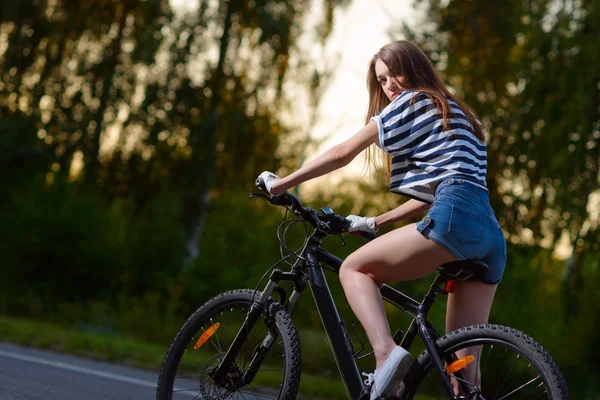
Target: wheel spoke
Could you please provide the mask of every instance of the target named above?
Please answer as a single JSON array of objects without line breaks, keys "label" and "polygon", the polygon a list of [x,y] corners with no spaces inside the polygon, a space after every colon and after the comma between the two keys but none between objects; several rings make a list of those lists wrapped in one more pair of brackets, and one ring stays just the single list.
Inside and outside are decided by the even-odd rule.
[{"label": "wheel spoke", "polygon": [[[171,383],[170,393],[191,398],[220,400],[231,399],[247,399],[278,398],[282,396],[296,395],[296,389],[287,389],[282,393],[283,388],[297,388],[297,381],[295,385],[285,384],[286,379],[299,379],[300,364],[287,362],[285,355],[288,350],[278,338],[282,335],[287,335],[286,346],[290,343],[294,346],[298,346],[298,339],[294,331],[282,330],[281,318],[290,318],[285,315],[278,315],[272,324],[265,324],[265,315],[261,316],[253,327],[246,332],[246,336],[242,339],[240,351],[235,355],[233,363],[224,370],[223,381],[215,381],[209,374],[220,364],[231,345],[240,332],[247,317],[247,311],[251,305],[252,292],[234,291],[229,299],[222,295],[218,302],[214,299],[205,304],[205,311],[197,311],[186,323],[175,340],[187,340],[185,345],[173,343],[170,351],[179,351],[179,356],[175,360],[165,364],[176,370],[170,374],[162,372],[164,385],[169,385],[168,378]],[[261,349],[260,367],[255,361],[254,366],[258,367],[256,374],[251,383],[236,389],[236,382],[246,374],[254,358],[254,351],[263,344],[270,331],[276,336],[268,350]],[[211,343],[194,350],[192,349],[202,334],[219,322],[219,326],[208,339]]]},{"label": "wheel spoke", "polygon": [[203,376],[201,375],[181,375],[183,376],[178,375],[177,378],[182,379],[199,379]]},{"label": "wheel spoke", "polygon": [[[222,354],[223,350],[221,347],[218,333],[218,329],[217,328],[214,332],[214,336],[218,345],[218,347],[217,349],[220,354],[221,352]],[[214,324],[214,322],[212,318],[210,319],[211,323],[211,326],[215,325]]]},{"label": "wheel spoke", "polygon": [[[453,385],[460,383],[460,394],[465,395],[464,391],[471,392],[470,387],[474,390],[475,398],[481,400],[485,399],[508,400],[527,400],[535,398],[551,399],[560,398],[567,389],[555,363],[543,348],[532,339],[516,331],[499,326],[487,325],[483,326],[465,328],[441,338],[437,343],[440,350],[439,357],[447,362],[455,356],[459,359],[464,356],[471,355],[475,356],[475,360],[464,368],[460,377],[454,375],[452,381]],[[434,371],[432,361],[428,360],[416,376],[412,387],[408,387],[409,399],[444,399],[448,397],[443,379]]]},{"label": "wheel spoke", "polygon": [[[240,390],[240,393],[249,393],[258,399],[259,397],[253,392],[258,391],[258,388],[253,391],[251,390],[245,391],[247,390]],[[276,399],[277,397],[278,396],[272,397],[267,397],[266,395],[262,394],[260,395],[264,398],[271,399]],[[270,389],[271,387],[264,386]]]},{"label": "wheel spoke", "polygon": [[202,363],[199,359],[194,356],[194,354],[186,349],[184,351],[186,355],[193,359],[193,360],[197,362],[198,365],[202,365]]},{"label": "wheel spoke", "polygon": [[[510,390],[511,386],[512,388],[514,384],[520,380],[521,376],[525,373],[525,369],[523,369],[519,375],[514,379],[508,387],[507,390]],[[509,393],[509,395],[513,393],[516,391],[513,391]],[[499,400],[506,397],[507,395],[502,397]]]},{"label": "wheel spoke", "polygon": [[489,354],[488,352],[488,357],[486,357],[486,361],[485,361],[483,369],[481,367],[481,360],[483,352],[483,346],[479,346],[478,348],[477,355],[478,364],[476,372],[476,378],[474,383],[480,388],[481,387],[482,377],[482,372],[485,368],[489,359]]},{"label": "wheel spoke", "polygon": [[516,389],[505,395],[499,399],[497,400],[502,400],[515,393],[539,379],[542,378],[538,375],[537,377],[522,385]]},{"label": "wheel spoke", "polygon": [[202,398],[198,396],[202,395],[200,394],[202,393],[199,393],[192,399],[195,400]]},{"label": "wheel spoke", "polygon": [[[498,389],[498,393],[502,393],[502,389],[503,389],[506,382],[506,381],[510,375],[510,372],[514,369],[515,365],[519,358],[519,355],[517,355],[517,356],[513,361],[513,363],[502,383],[499,390]],[[508,351],[508,349],[505,350]],[[497,399],[497,398],[498,397],[494,398]]]},{"label": "wheel spoke", "polygon": [[[218,341],[218,337],[217,336],[217,341],[216,345],[215,342],[213,338],[213,336],[212,335],[209,339],[210,342],[213,346],[217,352],[221,352],[220,347],[220,345]],[[204,328],[205,327],[201,327],[203,333],[206,332]],[[195,343],[197,340],[196,336],[195,338],[194,336],[193,342]],[[215,333],[216,335],[216,332]]]}]

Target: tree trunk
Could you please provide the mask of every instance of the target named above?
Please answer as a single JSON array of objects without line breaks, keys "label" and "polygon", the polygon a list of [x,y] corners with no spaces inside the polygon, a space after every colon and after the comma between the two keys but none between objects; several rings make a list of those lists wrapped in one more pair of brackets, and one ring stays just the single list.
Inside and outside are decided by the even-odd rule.
[{"label": "tree trunk", "polygon": [[119,21],[119,30],[117,36],[112,42],[110,47],[111,53],[107,58],[106,68],[108,69],[104,76],[100,101],[95,120],[96,124],[90,150],[88,154],[88,160],[85,160],[87,165],[85,169],[86,182],[96,182],[99,163],[100,140],[103,128],[104,117],[110,96],[110,90],[112,86],[120,54],[121,54],[123,33],[125,26],[128,9],[124,6]]},{"label": "tree trunk", "polygon": [[214,73],[214,77],[211,87],[211,98],[210,113],[202,137],[202,145],[194,147],[194,151],[203,151],[200,164],[200,176],[192,197],[196,203],[190,219],[191,223],[188,237],[186,241],[186,253],[183,264],[183,269],[199,256],[198,246],[203,230],[210,200],[210,189],[213,182],[216,140],[216,133],[218,128],[219,110],[221,99],[221,89],[225,76],[223,69],[230,40],[230,31],[232,24],[232,18],[234,11],[229,0],[220,3],[221,11],[224,15],[223,30],[220,40],[219,57]]}]

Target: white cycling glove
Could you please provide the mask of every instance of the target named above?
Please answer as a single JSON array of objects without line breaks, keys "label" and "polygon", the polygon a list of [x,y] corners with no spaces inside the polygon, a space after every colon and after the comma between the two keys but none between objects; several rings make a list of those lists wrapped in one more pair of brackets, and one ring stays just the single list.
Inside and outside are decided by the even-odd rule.
[{"label": "white cycling glove", "polygon": [[273,173],[268,171],[263,171],[259,176],[259,178],[261,178],[264,180],[267,191],[272,194],[271,192],[271,188],[274,182],[275,182],[280,179],[278,176]]},{"label": "white cycling glove", "polygon": [[348,232],[361,231],[374,233],[378,231],[375,228],[375,217],[363,217],[354,215],[350,215],[345,218],[351,222],[349,229],[348,227]]}]

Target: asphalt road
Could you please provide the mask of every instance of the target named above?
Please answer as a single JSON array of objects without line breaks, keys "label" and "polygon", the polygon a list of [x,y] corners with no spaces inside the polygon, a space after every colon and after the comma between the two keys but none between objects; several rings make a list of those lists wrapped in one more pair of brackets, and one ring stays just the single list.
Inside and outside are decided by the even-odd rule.
[{"label": "asphalt road", "polygon": [[155,398],[157,379],[157,373],[137,370],[130,368],[59,354],[53,352],[27,348],[4,343],[0,343],[0,400],[51,400],[58,399],[117,400],[122,399],[135,400],[142,399],[146,400]]},{"label": "asphalt road", "polygon": [[[158,373],[139,370],[118,365],[85,359],[53,352],[23,347],[0,342],[0,400],[143,400],[155,400]],[[174,400],[203,400],[198,393],[198,382],[180,379],[176,383]],[[248,399],[261,400],[276,398],[278,394],[271,392],[259,394],[255,392],[245,392],[230,397],[234,400]]]}]

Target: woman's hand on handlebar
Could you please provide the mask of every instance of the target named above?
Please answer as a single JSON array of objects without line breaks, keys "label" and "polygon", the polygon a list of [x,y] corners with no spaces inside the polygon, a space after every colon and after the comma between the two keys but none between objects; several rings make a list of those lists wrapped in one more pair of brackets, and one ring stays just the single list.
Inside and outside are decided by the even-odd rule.
[{"label": "woman's hand on handlebar", "polygon": [[264,171],[258,176],[256,180],[256,184],[259,188],[268,192],[273,195],[281,194],[278,190],[276,194],[272,191],[274,183],[280,180],[279,176],[269,171]]},{"label": "woman's hand on handlebar", "polygon": [[[290,208],[292,212],[303,220],[312,224],[314,227],[325,228],[328,234],[340,235],[344,232],[363,237],[368,240],[373,240],[376,236],[375,217],[370,218],[351,215],[345,218],[341,215],[335,215],[332,210],[327,207],[323,209],[323,213],[318,213],[314,210],[310,208],[305,208],[297,198],[291,194],[285,191],[280,195],[272,193],[273,184],[279,181],[279,177],[269,171],[265,171],[257,177],[255,183],[258,188],[274,195],[271,197],[261,194],[251,194],[250,197],[261,197],[266,199],[272,204]],[[326,225],[321,226],[322,222]]]},{"label": "woman's hand on handlebar", "polygon": [[375,217],[363,217],[354,215],[350,215],[345,218],[351,223],[347,230],[351,233],[356,232],[363,232],[374,233],[378,230],[375,225]]}]

